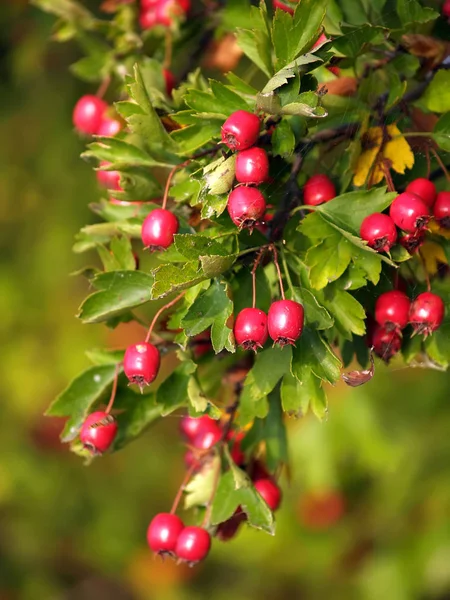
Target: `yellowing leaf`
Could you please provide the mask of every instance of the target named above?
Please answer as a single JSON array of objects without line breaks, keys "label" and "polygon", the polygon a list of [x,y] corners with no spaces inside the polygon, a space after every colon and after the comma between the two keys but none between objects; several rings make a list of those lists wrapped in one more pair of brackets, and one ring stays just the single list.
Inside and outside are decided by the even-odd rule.
[{"label": "yellowing leaf", "polygon": [[395,124],[387,126],[384,131],[382,127],[373,127],[368,129],[363,135],[361,141],[364,150],[356,162],[354,177],[354,184],[357,186],[363,186],[369,179],[372,186],[380,183],[384,177],[384,172],[382,167],[383,161],[387,161],[391,169],[399,173],[404,173],[406,168],[411,168],[414,163],[414,155],[408,143]]},{"label": "yellowing leaf", "polygon": [[446,228],[440,226],[438,222],[434,220],[433,220],[429,223],[428,227],[431,232],[437,234],[446,238],[446,239],[450,239],[450,230]]},{"label": "yellowing leaf", "polygon": [[428,274],[433,275],[437,272],[439,263],[444,264],[448,264],[448,262],[443,249],[440,245],[434,242],[427,241],[421,246],[420,252],[424,260],[426,271],[427,269]]}]

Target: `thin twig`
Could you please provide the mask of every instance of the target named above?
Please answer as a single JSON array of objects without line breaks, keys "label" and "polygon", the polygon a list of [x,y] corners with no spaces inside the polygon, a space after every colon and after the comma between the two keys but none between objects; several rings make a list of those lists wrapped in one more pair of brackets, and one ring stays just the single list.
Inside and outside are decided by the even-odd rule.
[{"label": "thin twig", "polygon": [[278,260],[278,253],[275,245],[271,243],[271,250],[273,254],[273,261],[275,265],[277,271],[279,282],[280,288],[280,292],[283,300],[285,300],[285,296],[284,287],[282,279],[282,276]]},{"label": "thin twig", "polygon": [[433,146],[430,146],[430,149],[439,165],[446,178],[449,183],[450,181],[450,176],[449,172],[446,167],[439,155],[438,153]]},{"label": "thin twig", "polygon": [[147,343],[149,340],[151,336],[154,326],[156,323],[160,315],[166,310],[170,308],[175,304],[185,295],[186,291],[184,291],[180,294],[170,302],[165,305],[158,310],[153,319],[148,330],[147,337],[146,335],[145,342]]},{"label": "thin twig", "polygon": [[186,486],[190,479],[198,464],[196,460],[189,468],[180,486],[176,495],[171,509],[170,514],[175,514],[184,491]]},{"label": "thin twig", "polygon": [[119,365],[121,364],[116,364],[115,373],[111,395],[107,406],[105,411],[108,415],[112,409],[116,395],[118,382],[119,370]]}]

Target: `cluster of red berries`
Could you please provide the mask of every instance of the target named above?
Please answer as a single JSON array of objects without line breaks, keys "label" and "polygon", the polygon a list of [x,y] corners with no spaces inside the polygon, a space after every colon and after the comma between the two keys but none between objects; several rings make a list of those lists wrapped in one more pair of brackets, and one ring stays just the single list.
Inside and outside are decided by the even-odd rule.
[{"label": "cluster of red berries", "polygon": [[139,20],[142,29],[147,30],[159,25],[165,27],[170,27],[174,24],[175,20],[186,15],[191,8],[191,4],[190,0],[141,0],[140,4],[141,8]]},{"label": "cluster of red berries", "polygon": [[398,237],[397,228],[402,232],[399,242],[412,254],[420,247],[424,241],[425,229],[433,214],[437,222],[444,227],[450,227],[450,192],[441,192],[437,194],[434,184],[426,178],[418,178],[408,185],[405,192],[398,195],[390,206],[389,215],[381,213],[374,213],[366,217],[362,222],[360,232],[361,238],[368,242],[369,246],[379,252],[388,252],[396,242]]},{"label": "cluster of red berries", "polygon": [[269,173],[269,160],[265,150],[254,145],[258,141],[261,122],[257,115],[243,110],[235,111],[227,120],[222,127],[222,142],[232,150],[237,151],[235,171],[235,177],[239,185],[232,190],[228,198],[227,207],[228,212],[234,224],[240,228],[248,228],[252,230],[254,226],[258,224],[266,212],[266,201],[260,190],[256,187],[266,181]]},{"label": "cluster of red berries", "polygon": [[402,336],[401,332],[410,323],[415,334],[429,335],[439,328],[444,318],[445,308],[443,300],[437,295],[429,291],[420,294],[411,302],[407,295],[398,289],[381,294],[376,301],[375,310],[375,326],[369,337],[370,343],[373,347],[376,354],[387,361],[400,351],[402,343]]},{"label": "cluster of red berries", "polygon": [[75,106],[73,113],[73,123],[77,131],[82,134],[89,135],[95,135],[107,137],[111,137],[117,134],[122,128],[122,123],[118,120],[110,117],[108,114],[112,108],[102,99],[94,95],[84,95],[78,101]]}]

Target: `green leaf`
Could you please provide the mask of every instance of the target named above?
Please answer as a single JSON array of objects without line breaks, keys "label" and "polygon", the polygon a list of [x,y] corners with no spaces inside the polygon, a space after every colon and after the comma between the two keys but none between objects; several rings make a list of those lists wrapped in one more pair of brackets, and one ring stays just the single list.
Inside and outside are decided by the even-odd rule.
[{"label": "green leaf", "polygon": [[450,72],[442,69],[438,71],[420,99],[417,103],[419,106],[433,112],[444,113],[450,111]]},{"label": "green leaf", "polygon": [[76,437],[83,422],[93,405],[102,398],[114,379],[116,371],[116,365],[102,365],[89,368],[74,379],[69,385],[55,400],[46,411],[46,415],[50,416],[69,417],[69,418],[61,435],[61,439],[66,442],[71,441]]},{"label": "green leaf", "polygon": [[450,152],[450,112],[449,112],[442,115],[436,124],[434,128],[435,140],[437,142],[441,149],[447,152]]},{"label": "green leaf", "polygon": [[116,418],[118,426],[118,432],[114,442],[113,451],[119,450],[137,438],[151,425],[161,417],[162,411],[162,406],[156,404],[155,393],[138,394],[127,388],[118,391],[115,403],[115,408],[122,409],[126,409],[119,413]]},{"label": "green leaf", "polygon": [[349,293],[335,288],[325,290],[321,301],[335,319],[335,326],[344,338],[350,340],[352,339],[351,333],[361,336],[365,334],[365,325],[364,321],[366,317],[364,309],[360,303]]},{"label": "green leaf", "polygon": [[153,282],[153,277],[146,273],[135,271],[116,271],[109,273],[103,273],[93,278],[92,283],[99,291],[87,297],[79,309],[78,317],[85,323],[95,323],[107,320],[116,315],[118,315],[126,310],[140,305],[152,299],[151,293]]},{"label": "green leaf", "polygon": [[261,2],[259,8],[251,7],[251,29],[237,29],[237,40],[238,44],[251,61],[255,63],[269,78],[273,74],[272,58],[272,50],[267,19],[267,11],[265,3]]},{"label": "green leaf", "polygon": [[209,119],[205,119],[194,125],[190,125],[181,129],[172,132],[171,137],[177,145],[179,154],[188,155],[201,148],[215,139],[220,137],[221,127],[221,122],[216,120]]},{"label": "green leaf", "polygon": [[311,48],[314,42],[320,36],[320,27],[324,18],[326,10],[326,2],[317,2],[317,0],[303,0],[298,4],[293,17],[281,10],[276,11],[273,25],[272,36],[278,67],[283,67]]},{"label": "green leaf", "polygon": [[258,96],[257,103],[258,107],[262,105],[261,97],[267,96],[276,90],[289,82],[289,79],[296,77],[304,68],[311,69],[315,62],[318,65],[323,62],[321,58],[313,54],[306,54],[306,55],[299,57],[278,71],[268,82]]},{"label": "green leaf", "polygon": [[185,495],[184,500],[184,507],[186,511],[195,506],[206,506],[210,499],[214,491],[214,484],[216,479],[217,471],[221,469],[220,458],[216,456],[204,466],[199,473],[194,476],[184,488]]},{"label": "green leaf", "polygon": [[290,125],[287,119],[283,119],[276,127],[271,139],[272,145],[272,152],[274,156],[281,156],[288,159],[292,154],[294,150],[296,142],[294,134]]},{"label": "green leaf", "polygon": [[89,360],[95,365],[110,365],[119,363],[123,361],[124,355],[125,350],[110,350],[102,348],[93,348],[85,352]]},{"label": "green leaf", "polygon": [[172,167],[170,163],[156,161],[145,151],[140,148],[122,140],[112,137],[101,137],[95,142],[88,145],[88,150],[81,155],[81,157],[88,160],[93,158],[110,163],[112,164],[107,166],[109,170],[115,170],[124,171],[133,167],[154,167],[158,166],[165,167]]},{"label": "green leaf", "polygon": [[264,423],[264,438],[266,450],[266,466],[270,472],[274,472],[282,465],[288,463],[288,454],[286,428],[283,419],[283,413],[281,405],[279,389],[277,387],[269,396],[269,411]]},{"label": "green leaf", "polygon": [[197,298],[185,316],[182,321],[182,326],[190,337],[198,334],[211,327],[211,340],[215,352],[218,353],[225,349],[231,352],[235,351],[233,331],[227,324],[233,312],[233,303],[227,295],[227,285],[215,279],[210,287]]},{"label": "green leaf", "polygon": [[325,307],[320,304],[317,299],[311,291],[305,288],[300,288],[294,287],[292,290],[292,298],[303,305],[305,313],[305,320],[306,324],[317,330],[322,330],[327,329],[333,326],[334,321],[330,314]]},{"label": "green leaf", "polygon": [[133,251],[131,243],[128,237],[123,236],[112,238],[110,246],[111,252],[115,259],[118,265],[118,270],[136,270],[136,260]]},{"label": "green leaf", "polygon": [[166,264],[159,267],[153,271],[154,281],[151,291],[151,298],[155,299],[164,297],[173,292],[189,288],[197,284],[206,279],[206,275],[198,268],[198,261],[187,262],[183,265]]},{"label": "green leaf", "polygon": [[[350,242],[336,231],[334,231],[330,228],[327,235],[320,244],[309,249],[306,256],[306,262],[310,271],[310,281],[313,288],[317,289],[321,289],[328,285],[330,282],[335,281],[345,272],[352,258],[353,249]],[[308,236],[308,230],[305,226],[304,233]],[[306,218],[303,225],[307,225]]]},{"label": "green leaf", "polygon": [[281,398],[283,410],[290,416],[297,418],[305,416],[310,408],[317,418],[321,420],[327,415],[327,402],[325,393],[323,389],[321,380],[313,374],[312,370],[307,366],[297,366],[297,372],[298,378],[293,376],[291,373],[286,373],[283,379],[281,387]]},{"label": "green leaf", "polygon": [[284,115],[288,115],[301,116],[311,118],[323,118],[328,115],[327,111],[321,106],[319,106],[319,97],[315,92],[309,91],[299,95],[296,101],[285,105],[281,108],[280,113]]},{"label": "green leaf", "polygon": [[333,41],[333,48],[339,55],[352,58],[356,58],[365,52],[367,48],[370,44],[374,44],[383,43],[389,31],[382,27],[373,26],[368,24],[365,24],[357,27],[351,26],[342,26],[344,35]]},{"label": "green leaf", "polygon": [[424,345],[427,353],[433,361],[445,368],[448,368],[450,361],[450,337],[448,333],[450,325],[450,318],[447,318],[442,324],[440,328],[427,338]]},{"label": "green leaf", "polygon": [[293,350],[291,372],[301,382],[305,369],[309,368],[315,376],[330,383],[335,383],[340,377],[341,362],[333,352],[328,344],[318,332],[306,327]]},{"label": "green leaf", "polygon": [[176,354],[184,360],[159,387],[156,394],[156,403],[162,407],[162,416],[166,416],[175,410],[187,404],[187,388],[190,378],[198,366],[184,354],[180,351]]},{"label": "green leaf", "polygon": [[439,13],[428,7],[422,7],[417,0],[397,0],[397,11],[403,25],[403,26],[414,25],[421,23],[426,23],[436,19],[439,17]]},{"label": "green leaf", "polygon": [[217,166],[212,170],[204,171],[207,190],[211,194],[226,194],[231,188],[234,182],[235,176],[235,170],[236,154],[232,154],[226,161],[222,156],[217,162]]}]

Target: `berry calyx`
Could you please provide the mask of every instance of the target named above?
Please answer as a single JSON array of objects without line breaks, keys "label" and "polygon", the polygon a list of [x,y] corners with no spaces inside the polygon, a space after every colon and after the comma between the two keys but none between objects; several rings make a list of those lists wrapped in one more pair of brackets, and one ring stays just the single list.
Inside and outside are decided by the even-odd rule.
[{"label": "berry calyx", "polygon": [[272,303],[268,313],[268,331],[271,338],[274,342],[282,347],[289,344],[293,345],[300,336],[302,332],[304,323],[304,310],[302,305],[292,300],[281,300]]},{"label": "berry calyx", "polygon": [[255,225],[263,218],[266,208],[266,204],[264,196],[257,188],[240,186],[234,189],[230,194],[228,198],[227,207],[228,212],[234,224],[237,225],[240,229],[245,228],[252,230]]},{"label": "berry calyx", "polygon": [[160,354],[158,349],[152,344],[146,342],[142,342],[137,344],[129,346],[126,350],[124,358],[124,372],[131,384],[137,384],[141,389],[145,386],[148,385],[154,381],[158,374],[160,366]]},{"label": "berry calyx", "polygon": [[142,225],[141,236],[144,246],[152,251],[158,251],[166,249],[173,243],[174,235],[178,232],[179,224],[177,217],[171,212],[165,209],[155,209],[146,217]]},{"label": "berry calyx", "polygon": [[438,221],[439,225],[445,228],[450,229],[450,192],[442,191],[437,194],[436,202],[435,202],[433,211],[435,219]]},{"label": "berry calyx", "polygon": [[169,513],[159,513],[154,517],[149,526],[147,532],[147,538],[148,544],[152,551],[161,555],[169,555],[174,556],[177,542],[180,535],[184,528],[184,523],[177,515]]},{"label": "berry calyx", "polygon": [[186,415],[181,419],[180,424],[180,432],[188,441],[192,441],[201,432],[216,428],[218,426],[216,421],[206,415],[199,417],[191,417]]},{"label": "berry calyx", "polygon": [[372,335],[372,344],[375,354],[381,358],[387,363],[388,363],[390,359],[400,351],[402,342],[400,334],[397,330],[393,330],[389,331],[384,327],[377,325],[374,329]]},{"label": "berry calyx", "polygon": [[194,564],[205,559],[209,552],[211,545],[211,536],[205,529],[196,526],[184,527],[178,538],[175,553],[179,559],[190,564]]},{"label": "berry calyx", "polygon": [[425,233],[423,230],[419,230],[414,233],[403,233],[399,238],[399,242],[411,255],[417,252],[424,242],[425,237]]},{"label": "berry calyx", "polygon": [[[96,173],[98,183],[103,187],[109,189],[116,190],[120,191],[122,189],[120,185],[120,172],[113,170],[97,170]],[[100,164],[101,167],[105,167],[111,164],[103,160]]]},{"label": "berry calyx", "polygon": [[311,177],[305,184],[303,190],[303,194],[304,204],[314,206],[316,206],[335,198],[336,194],[336,190],[332,181],[324,174],[318,174]]},{"label": "berry calyx", "polygon": [[393,290],[382,294],[377,299],[375,307],[375,319],[378,324],[384,327],[387,331],[391,331],[395,329],[400,330],[406,327],[409,321],[409,313],[411,302],[405,293],[397,290]]},{"label": "berry calyx", "polygon": [[90,451],[92,454],[97,455],[104,453],[112,444],[117,433],[118,428],[117,423],[114,417],[108,413],[103,411],[97,411],[88,416],[83,423],[80,433],[80,440],[86,449]]},{"label": "berry calyx", "polygon": [[266,181],[269,173],[269,163],[267,155],[264,149],[257,147],[252,147],[252,148],[238,152],[236,160],[236,178],[238,182],[245,184],[259,185]]},{"label": "berry calyx", "polygon": [[388,216],[381,213],[373,213],[365,218],[361,224],[360,235],[363,240],[367,241],[369,246],[378,252],[388,252],[395,243],[397,238],[397,231],[393,220]]},{"label": "berry calyx", "polygon": [[412,302],[409,315],[409,319],[415,333],[429,335],[439,328],[444,318],[445,310],[445,306],[443,300],[437,295],[431,292],[425,292],[421,294]]},{"label": "berry calyx", "polygon": [[260,120],[258,116],[245,110],[238,110],[231,115],[225,122],[221,130],[222,142],[232,150],[244,150],[249,148],[257,142],[259,136],[260,124]]},{"label": "berry calyx", "polygon": [[255,488],[269,507],[272,512],[276,511],[280,505],[282,496],[281,490],[277,484],[273,480],[269,478],[261,479],[254,482],[254,486]]},{"label": "berry calyx", "polygon": [[236,342],[239,345],[245,350],[252,350],[256,352],[258,348],[262,348],[268,338],[268,333],[267,316],[263,311],[256,308],[244,308],[238,315],[234,324],[234,334]]},{"label": "berry calyx", "polygon": [[209,450],[219,442],[221,441],[222,437],[222,431],[216,423],[213,423],[209,425],[208,429],[204,429],[199,432],[192,441],[192,445],[197,449],[206,451]]},{"label": "berry calyx", "polygon": [[104,100],[93,95],[85,95],[80,98],[76,104],[73,113],[73,123],[78,132],[85,134],[92,135],[97,133],[102,121],[103,115],[108,106]]},{"label": "berry calyx", "polygon": [[430,218],[429,206],[417,195],[409,192],[404,192],[396,197],[390,207],[390,215],[396,226],[405,231],[412,233],[426,226]]},{"label": "berry calyx", "polygon": [[436,187],[432,182],[425,178],[418,178],[409,183],[406,188],[406,192],[415,194],[421,198],[426,204],[431,209],[436,199]]},{"label": "berry calyx", "polygon": [[166,92],[168,96],[172,96],[172,92],[176,85],[176,79],[173,73],[167,69],[163,69],[163,74],[165,82]]}]

